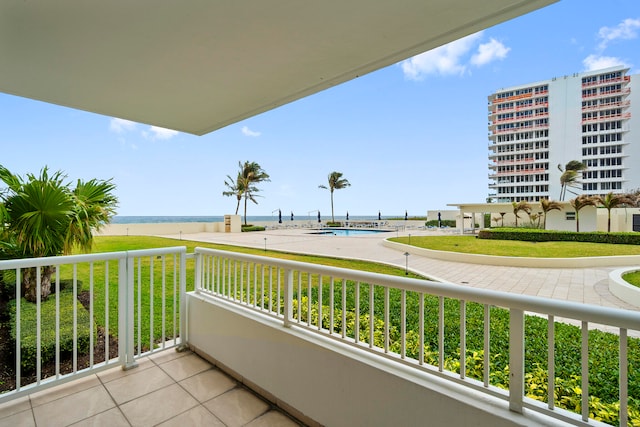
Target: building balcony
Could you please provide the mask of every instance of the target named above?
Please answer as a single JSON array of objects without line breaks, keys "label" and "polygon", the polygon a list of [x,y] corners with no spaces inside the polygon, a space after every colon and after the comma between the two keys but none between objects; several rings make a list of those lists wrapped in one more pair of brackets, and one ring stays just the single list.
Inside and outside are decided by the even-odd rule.
[{"label": "building balcony", "polygon": [[625,101],[617,102],[602,104],[588,106],[584,106],[582,107],[582,111],[596,111],[609,109],[616,108],[627,108],[630,106],[630,102],[631,101],[627,100]]},{"label": "building balcony", "polygon": [[614,120],[626,120],[631,118],[631,113],[624,113],[620,114],[604,116],[601,116],[588,118],[581,121],[581,124],[584,124],[598,122],[604,122]]},{"label": "building balcony", "polygon": [[625,83],[630,82],[630,76],[622,76],[618,77],[593,81],[582,83],[582,88],[603,86],[612,84],[621,83]]},{"label": "building balcony", "polygon": [[[549,378],[545,386],[554,390],[555,362],[576,353],[555,338],[557,321],[578,325],[583,340],[577,346],[583,362],[582,395],[589,402],[589,357],[601,351],[598,340],[589,340],[590,329],[610,330],[619,336],[620,350],[616,365],[621,374],[619,380],[620,410],[626,420],[629,391],[628,339],[640,335],[640,313],[463,286],[200,248],[188,255],[184,247],[114,253],[6,261],[0,261],[3,281],[17,284],[14,314],[16,343],[14,376],[16,386],[0,395],[0,421],[4,424],[22,419],[33,425],[67,425],[80,420],[86,424],[101,422],[117,425],[155,425],[165,421],[170,425],[213,424],[217,418],[227,425],[293,425],[297,422],[314,425],[422,425],[427,419],[431,425],[601,425],[590,417],[588,403],[578,414],[559,408],[561,396],[532,399],[525,391],[528,373],[524,358],[532,343],[525,339],[525,324],[541,318],[548,324],[547,351]],[[46,301],[26,302],[20,298],[21,271],[55,265],[51,283],[55,293]],[[502,357],[508,368],[508,386],[496,386],[490,362]],[[492,351],[494,340],[506,340],[509,351],[500,355]],[[36,273],[36,290],[41,290],[48,280]],[[52,324],[57,333],[48,336]]]},{"label": "building balcony", "polygon": [[490,132],[490,137],[491,134],[496,135],[503,134],[516,133],[524,131],[543,129],[548,129],[550,124],[541,124],[539,125],[522,126],[504,129],[497,129]]},{"label": "building balcony", "polygon": [[583,94],[582,99],[596,99],[614,96],[621,95],[625,96],[630,94],[630,92],[631,92],[629,87],[624,87],[619,90],[612,90],[612,91],[593,94],[588,95],[584,95]]}]

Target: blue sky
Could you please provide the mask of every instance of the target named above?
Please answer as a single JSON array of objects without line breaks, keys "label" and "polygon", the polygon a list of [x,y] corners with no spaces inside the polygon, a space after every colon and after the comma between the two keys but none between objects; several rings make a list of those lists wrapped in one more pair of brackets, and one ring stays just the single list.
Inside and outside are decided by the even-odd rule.
[{"label": "blue sky", "polygon": [[271,177],[271,181],[260,185],[259,205],[249,204],[248,215],[271,215],[277,209],[302,215],[319,208],[323,215],[330,215],[330,192],[318,188],[332,171],[341,171],[352,186],[334,193],[336,215],[375,215],[379,210],[384,215],[425,215],[429,209],[445,209],[448,203],[485,201],[488,191],[487,96],[501,88],[624,63],[634,75],[640,72],[640,0],[563,0],[548,7],[320,93],[200,137],[7,95],[0,94],[0,164],[19,174],[38,171],[44,166],[67,172],[69,179],[113,178],[117,186],[120,215],[220,215],[234,212],[236,199],[222,196],[226,175],[236,176],[239,161],[257,161]]}]

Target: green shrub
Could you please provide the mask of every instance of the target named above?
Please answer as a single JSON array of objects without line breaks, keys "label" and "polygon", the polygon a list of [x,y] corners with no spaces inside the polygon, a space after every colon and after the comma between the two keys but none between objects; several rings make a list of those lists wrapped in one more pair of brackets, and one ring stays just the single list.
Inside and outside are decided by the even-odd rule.
[{"label": "green shrub", "polygon": [[247,226],[242,225],[244,226],[241,226],[241,231],[244,232],[263,231],[265,230],[265,227],[263,226],[245,225]]},{"label": "green shrub", "polygon": [[[89,349],[90,329],[89,314],[79,301],[74,300],[72,290],[65,290],[60,292],[60,355],[72,354],[73,350],[73,304],[77,306],[77,348],[78,354],[86,353]],[[37,362],[36,356],[37,352],[37,317],[36,304],[31,303],[22,298],[20,306],[21,307],[20,322],[21,329],[20,334],[21,366],[26,373],[35,370]],[[43,364],[56,359],[56,297],[53,293],[47,300],[41,303],[41,356]],[[16,303],[15,299],[8,303],[11,328],[11,338],[15,343],[16,337]]]},{"label": "green shrub", "polygon": [[478,234],[478,238],[483,239],[506,240],[531,241],[536,242],[563,241],[614,244],[631,244],[640,245],[640,233],[626,232],[616,232],[612,233],[600,232],[577,232],[565,231],[545,230],[529,228],[498,228],[500,229],[480,230]]},{"label": "green shrub", "polygon": [[342,222],[327,222],[326,225],[328,227],[341,227],[343,226]]},{"label": "green shrub", "polygon": [[[442,227],[450,227],[455,228],[456,226],[456,221],[454,220],[441,220],[440,222]],[[425,226],[430,227],[438,227],[438,220],[430,220],[425,223]]]}]

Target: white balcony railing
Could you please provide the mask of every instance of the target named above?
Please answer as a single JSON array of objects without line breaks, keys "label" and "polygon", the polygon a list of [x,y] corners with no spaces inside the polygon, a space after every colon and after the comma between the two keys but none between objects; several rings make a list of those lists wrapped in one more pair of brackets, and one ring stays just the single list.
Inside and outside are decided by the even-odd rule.
[{"label": "white balcony railing", "polygon": [[[220,299],[280,321],[284,327],[303,329],[414,368],[508,401],[509,409],[519,413],[528,408],[571,423],[589,422],[589,355],[599,351],[598,343],[589,340],[589,329],[596,324],[615,329],[620,337],[618,368],[621,420],[627,419],[628,382],[627,337],[630,330],[637,336],[640,331],[640,313],[460,286],[451,284],[383,275],[200,248],[196,248],[196,293]],[[574,320],[581,328],[582,413],[579,417],[558,408],[553,393],[549,394],[546,405],[525,396],[525,323],[530,314],[547,319],[547,337],[548,390],[554,390],[554,382],[559,373],[555,371],[556,361],[567,356],[556,351],[555,324],[557,319]],[[497,355],[491,352],[493,312],[498,306],[508,311],[508,330],[509,352],[508,361],[509,385],[507,390],[491,385],[490,361]],[[483,324],[479,332],[474,325],[473,335],[482,334],[482,348],[466,349],[471,334],[467,312],[473,305],[473,310],[482,310]],[[465,369],[470,368],[467,358],[472,349],[482,355],[482,375],[472,379]],[[451,312],[444,307],[453,300],[458,306],[457,334],[451,334]],[[446,348],[459,348],[456,363],[452,364],[445,352]],[[437,325],[428,325],[424,314],[437,310]],[[437,337],[435,345],[425,342],[434,330]],[[416,330],[406,329],[415,320]],[[454,372],[450,370],[453,365],[460,367]],[[426,360],[437,360],[434,366]]]},{"label": "white balcony railing", "polygon": [[[501,401],[514,413],[530,416],[531,411],[576,425],[593,425],[589,410],[590,356],[603,351],[598,340],[590,339],[590,328],[611,329],[619,338],[616,367],[619,375],[612,387],[618,389],[620,425],[626,425],[629,397],[629,377],[637,378],[636,368],[629,360],[629,348],[639,346],[640,313],[466,287],[452,284],[384,275],[251,255],[199,248],[189,256],[185,247],[136,251],[9,261],[0,261],[1,280],[15,284],[15,388],[0,395],[0,402],[115,365],[134,366],[137,358],[155,351],[184,344],[193,327],[210,335],[201,320],[186,317],[187,281],[194,287],[193,295],[228,305],[248,317],[263,316],[286,330],[304,333],[318,342],[333,342],[390,363]],[[558,408],[560,397],[549,392],[543,402],[525,396],[526,370],[525,358],[531,350],[525,331],[527,323],[546,321],[546,367],[548,371],[547,390],[555,390],[555,380],[569,374],[554,370],[560,360],[572,355],[556,340],[557,320],[579,324],[581,411],[580,415]],[[55,266],[51,284],[55,291],[46,303],[55,305],[55,310],[43,307],[44,301],[37,300],[31,325],[25,318],[28,304],[20,299],[21,278],[25,268],[36,268],[38,289],[43,285],[41,267]],[[44,347],[47,322],[54,322],[54,347]],[[496,354],[492,342],[508,341],[508,356]],[[507,372],[508,389],[495,386],[494,375]],[[21,377],[28,360],[35,371],[32,382]],[[502,357],[503,371],[491,372],[492,361]],[[48,359],[56,368],[48,378],[42,371]],[[25,352],[24,341],[32,338],[35,353]],[[113,356],[109,337],[117,338],[117,356]],[[82,295],[85,308],[74,302]],[[187,279],[187,271],[193,271],[193,281]],[[265,349],[271,349],[278,343],[269,343]],[[225,346],[224,351],[233,353],[234,349]],[[226,326],[217,325],[227,335]],[[62,325],[70,319],[71,328]],[[195,265],[186,263],[195,257]],[[275,363],[265,357],[264,363]]]},{"label": "white balcony railing", "polygon": [[[179,345],[184,332],[184,324],[180,323],[186,279],[186,247],[177,247],[122,252],[0,261],[0,283],[12,288],[5,296],[13,331],[6,339],[15,341],[13,358],[16,363],[8,367],[14,375],[15,387],[0,394],[0,402],[65,382],[118,365],[128,368],[135,366],[138,357]],[[35,304],[21,298],[22,280],[26,274],[35,274],[36,298]],[[50,280],[51,293],[46,300],[41,298],[42,288],[46,286],[49,279],[43,272],[51,266],[53,270]]]}]

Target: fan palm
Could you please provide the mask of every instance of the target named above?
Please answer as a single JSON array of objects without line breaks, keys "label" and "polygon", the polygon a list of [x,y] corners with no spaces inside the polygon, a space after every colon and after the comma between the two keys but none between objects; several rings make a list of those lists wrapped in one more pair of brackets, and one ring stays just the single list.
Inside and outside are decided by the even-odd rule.
[{"label": "fan palm", "polygon": [[335,222],[334,215],[334,201],[333,196],[334,190],[338,189],[342,189],[347,187],[351,185],[348,180],[342,177],[344,173],[333,171],[328,176],[328,187],[324,185],[319,185],[319,188],[328,189],[330,190],[331,200],[331,208],[332,222]]},{"label": "fan palm", "polygon": [[[39,175],[27,174],[26,179],[12,173],[0,164],[0,180],[6,184],[7,188],[1,195],[3,220],[0,225],[4,244],[0,248],[0,255],[5,258],[24,258],[54,256],[68,254],[76,247],[89,251],[93,242],[93,231],[108,223],[115,210],[117,199],[112,193],[116,186],[110,181],[92,180],[85,182],[78,180],[75,188],[71,188],[62,172],[58,171],[50,174],[47,167],[43,168]],[[36,301],[36,269],[23,269],[22,276],[22,294],[30,301]],[[55,267],[49,266],[42,269],[41,282],[41,297],[46,298],[50,293],[51,276]]]},{"label": "fan palm", "polygon": [[561,210],[562,206],[559,202],[555,201],[552,201],[548,199],[541,199],[540,204],[542,211],[544,215],[543,224],[543,229],[547,230],[546,229],[546,221],[548,212],[552,210]]},{"label": "fan palm", "polygon": [[634,201],[628,195],[616,194],[610,192],[604,196],[600,195],[595,197],[595,201],[602,206],[607,209],[608,213],[607,224],[607,231],[610,232],[611,230],[611,209],[624,205],[633,205]]},{"label": "fan palm", "polygon": [[575,209],[576,213],[576,232],[579,232],[579,211],[583,208],[589,206],[595,206],[596,204],[594,197],[587,195],[582,194],[578,196],[570,201],[571,206]]},{"label": "fan palm", "polygon": [[525,213],[530,214],[531,210],[531,208],[530,204],[526,201],[522,200],[522,201],[515,203],[517,202],[512,202],[513,210],[513,212],[515,216],[515,226],[518,227],[518,221],[519,215],[518,215],[520,211],[524,211]]}]

